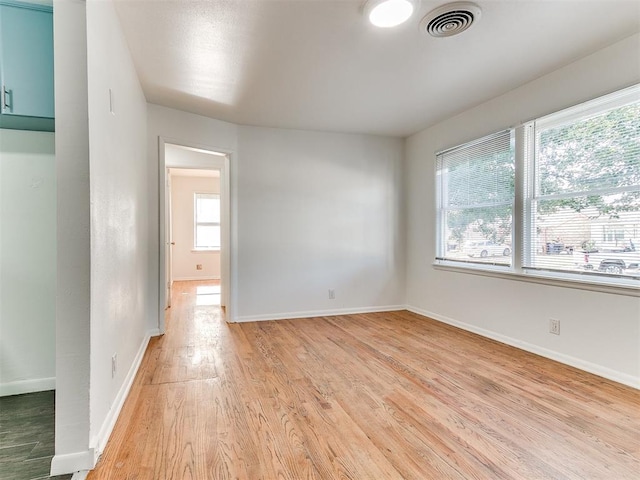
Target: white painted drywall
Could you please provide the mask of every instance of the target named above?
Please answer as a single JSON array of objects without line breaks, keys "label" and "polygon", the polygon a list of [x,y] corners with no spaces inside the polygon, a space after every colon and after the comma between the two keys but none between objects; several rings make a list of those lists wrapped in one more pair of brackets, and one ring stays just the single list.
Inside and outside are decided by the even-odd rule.
[{"label": "white painted drywall", "polygon": [[[401,139],[376,136],[248,127],[239,127],[237,172],[238,186],[238,320],[294,316],[331,311],[378,309],[404,304],[404,270],[401,173],[403,148]],[[329,299],[328,289],[335,289],[335,299]]]},{"label": "white painted drywall", "polygon": [[[233,321],[338,311],[372,309],[402,305],[404,300],[404,267],[401,182],[402,140],[388,137],[248,127],[242,127],[163,107],[149,105],[149,175],[158,176],[158,135],[170,143],[186,144],[231,153],[231,217],[232,269],[238,274],[232,280],[232,297],[236,296]],[[150,199],[150,219],[157,219],[158,195],[152,188]],[[151,278],[158,278],[158,251],[152,253]],[[150,223],[150,235],[157,235],[158,225]],[[328,300],[329,288],[336,290],[336,299]]]},{"label": "white painted drywall", "polygon": [[[172,239],[175,244],[172,248],[172,276],[175,280],[220,279],[220,250],[203,252],[193,251],[194,245],[194,193],[220,193],[220,177],[200,177],[176,175],[171,175]],[[201,270],[196,269],[198,264],[202,266]]]},{"label": "white painted drywall", "polygon": [[[56,142],[58,265],[56,308],[56,450],[51,469],[53,475],[92,468],[107,438],[150,333],[148,311],[148,206],[146,151],[146,104],[111,2],[54,0],[54,40],[56,99]],[[111,379],[111,355],[117,353],[118,371]]]},{"label": "white painted drywall", "polygon": [[[432,266],[435,253],[435,152],[627,86],[640,81],[640,35],[635,35],[499,97],[412,136],[406,140],[407,246],[407,303],[414,308],[442,319],[461,323],[465,326],[619,380],[640,386],[640,298],[565,288],[438,270]],[[561,319],[561,336],[550,335],[548,331],[549,318]]]},{"label": "white painted drywall", "polygon": [[69,472],[68,468],[90,468],[94,457],[89,450],[89,436],[90,266],[89,141],[88,128],[86,50],[86,2],[79,0],[54,0],[54,53],[55,75],[57,218],[57,283],[56,306],[56,426],[55,455],[52,465],[52,472],[64,473]]},{"label": "white painted drywall", "polygon": [[[100,452],[108,435],[130,372],[135,365],[139,350],[145,346],[148,333],[148,217],[148,184],[153,181],[148,178],[146,160],[146,102],[112,3],[108,1],[87,1],[88,104],[89,110],[91,226],[91,385],[90,401],[91,425],[90,446]],[[117,355],[117,371],[112,375],[112,355]]]},{"label": "white painted drywall", "polygon": [[55,389],[55,300],[56,278],[56,198],[54,133],[36,132],[0,129],[0,396]]}]

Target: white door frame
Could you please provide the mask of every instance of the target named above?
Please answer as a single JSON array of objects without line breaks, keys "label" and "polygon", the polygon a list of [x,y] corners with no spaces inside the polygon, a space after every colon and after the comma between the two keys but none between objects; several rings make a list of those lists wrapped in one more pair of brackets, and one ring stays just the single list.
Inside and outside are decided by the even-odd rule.
[{"label": "white door frame", "polygon": [[[231,207],[231,195],[230,182],[231,175],[230,168],[233,152],[223,149],[166,138],[158,136],[159,164],[159,281],[159,304],[158,327],[161,334],[165,333],[165,309],[168,305],[167,298],[167,250],[171,247],[168,229],[167,182],[168,168],[214,169],[220,171],[221,245],[221,303],[225,308],[225,317],[228,322],[233,322],[235,310],[235,291],[232,287],[235,281],[235,268],[232,261],[234,250],[232,242]],[[214,152],[222,155],[212,155],[204,160],[195,160],[173,159],[168,162],[165,157],[165,148],[167,144],[176,145],[206,152]]]},{"label": "white door frame", "polygon": [[167,243],[167,247],[165,250],[165,256],[166,266],[165,270],[166,274],[165,304],[165,308],[171,308],[171,290],[173,282],[173,276],[172,272],[173,264],[173,249],[174,243],[173,239],[172,216],[173,213],[171,185],[172,177],[168,167],[166,170],[165,207],[166,216],[165,231],[165,238]]}]

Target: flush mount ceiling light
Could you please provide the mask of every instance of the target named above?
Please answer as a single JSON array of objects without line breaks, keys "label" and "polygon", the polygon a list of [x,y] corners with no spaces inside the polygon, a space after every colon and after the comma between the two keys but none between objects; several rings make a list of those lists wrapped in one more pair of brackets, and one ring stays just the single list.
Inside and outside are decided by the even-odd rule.
[{"label": "flush mount ceiling light", "polygon": [[371,23],[375,26],[385,28],[394,27],[403,23],[409,19],[414,12],[415,4],[415,0],[368,0],[365,5],[364,10],[366,16]]},{"label": "flush mount ceiling light", "polygon": [[474,4],[469,2],[456,2],[441,6],[430,12],[423,18],[420,24],[421,30],[435,37],[449,37],[461,33],[470,27],[472,23],[480,18],[481,14],[481,8]]}]

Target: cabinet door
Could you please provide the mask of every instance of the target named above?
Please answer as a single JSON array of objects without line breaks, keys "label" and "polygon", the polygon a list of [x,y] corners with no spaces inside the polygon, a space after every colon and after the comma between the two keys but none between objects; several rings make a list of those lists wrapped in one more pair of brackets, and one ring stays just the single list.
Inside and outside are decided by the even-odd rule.
[{"label": "cabinet door", "polygon": [[2,114],[36,117],[54,118],[53,44],[53,21],[52,12],[36,5],[24,7],[4,4],[0,4],[0,76],[5,92],[2,96]]}]

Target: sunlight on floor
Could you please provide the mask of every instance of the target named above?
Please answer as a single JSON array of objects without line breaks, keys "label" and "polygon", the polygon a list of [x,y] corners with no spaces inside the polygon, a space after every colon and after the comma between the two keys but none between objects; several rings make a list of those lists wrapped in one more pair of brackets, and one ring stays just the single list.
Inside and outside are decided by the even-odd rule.
[{"label": "sunlight on floor", "polygon": [[196,286],[196,306],[203,306],[220,305],[220,291],[221,293],[220,285],[209,285],[205,286]]},{"label": "sunlight on floor", "polygon": [[207,285],[205,286],[197,286],[196,289],[196,295],[218,294],[220,294],[221,290],[221,289],[220,285]]}]

